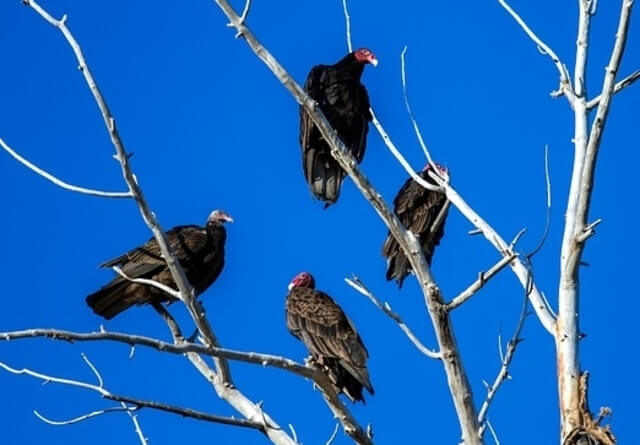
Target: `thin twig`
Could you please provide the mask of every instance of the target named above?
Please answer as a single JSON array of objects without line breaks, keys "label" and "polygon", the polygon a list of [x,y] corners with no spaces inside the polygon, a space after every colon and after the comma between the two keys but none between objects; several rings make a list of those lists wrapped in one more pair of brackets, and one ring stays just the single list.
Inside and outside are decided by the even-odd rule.
[{"label": "thin twig", "polygon": [[291,432],[292,436],[294,440],[294,441],[298,442],[297,432],[292,424],[288,424],[288,426]]},{"label": "thin twig", "polygon": [[248,16],[250,9],[252,1],[253,0],[246,0],[244,8],[240,18],[240,19],[243,24],[246,20]]},{"label": "thin twig", "polygon": [[406,76],[405,67],[405,56],[408,49],[406,45],[401,52],[401,74],[403,95],[407,112],[412,123],[417,139],[429,163],[433,166],[435,171],[438,171],[430,154],[413,113],[408,97]]},{"label": "thin twig", "polygon": [[571,81],[569,73],[566,67],[552,49],[536,35],[526,23],[511,7],[505,0],[497,0],[502,6],[520,26],[524,31],[537,46],[541,53],[549,56],[559,72],[560,80],[560,86],[558,91],[551,93],[555,97],[564,94],[570,103],[573,103],[575,99],[575,95],[571,86]]},{"label": "thin twig", "polygon": [[333,441],[334,441],[337,435],[337,433],[339,429],[339,423],[336,423],[332,434],[329,438],[325,444],[326,445],[331,445]]},{"label": "thin twig", "polygon": [[164,284],[155,280],[150,279],[138,278],[132,278],[125,274],[119,266],[112,266],[112,269],[119,275],[128,281],[135,283],[144,284],[161,290],[177,300],[181,300],[181,293]]},{"label": "thin twig", "polygon": [[517,255],[512,252],[511,254],[503,257],[493,266],[485,272],[479,272],[479,278],[466,289],[447,304],[447,310],[451,311],[464,303],[468,300],[490,280],[494,276],[507,266]]},{"label": "thin twig", "polygon": [[126,413],[130,418],[134,426],[134,429],[139,440],[142,445],[148,445],[148,441],[143,432],[137,415],[132,411],[137,407],[130,408],[126,403],[122,402],[120,406],[127,409]]},{"label": "thin twig", "polygon": [[264,432],[263,425],[259,423],[240,419],[236,419],[213,415],[198,411],[173,405],[166,404],[159,402],[146,400],[115,394],[102,387],[93,384],[71,379],[57,377],[45,374],[26,368],[16,369],[0,361],[0,367],[6,371],[18,375],[27,375],[41,380],[48,383],[55,383],[78,387],[98,392],[103,398],[118,402],[124,402],[134,405],[139,408],[149,408],[181,415],[182,416],[210,422],[230,425],[248,428],[256,429]]},{"label": "thin twig", "polygon": [[478,422],[480,426],[479,434],[481,438],[488,424],[486,420],[489,408],[500,386],[509,375],[508,370],[514,356],[517,346],[522,340],[520,336],[526,318],[528,314],[528,299],[525,294],[519,319],[513,334],[511,338],[507,344],[506,353],[502,353],[502,345],[499,339],[501,362],[501,367],[492,385],[488,389],[486,398],[480,409],[478,417]]},{"label": "thin twig", "polygon": [[490,421],[487,418],[486,423],[486,424],[491,434],[494,441],[495,445],[500,445],[500,442],[498,438],[497,434],[492,425]]},{"label": "thin twig", "polygon": [[378,119],[372,108],[369,109],[372,117],[372,123],[382,138],[385,145],[398,161],[405,170],[411,177],[416,182],[426,189],[433,191],[440,191],[440,188],[424,180],[411,166],[395,145]]},{"label": "thin twig", "polygon": [[548,145],[545,145],[544,159],[545,163],[544,174],[545,172],[546,190],[546,206],[545,227],[540,240],[535,248],[530,252],[526,254],[526,259],[529,261],[540,251],[546,241],[550,229],[552,204],[551,183],[549,171],[548,149]]},{"label": "thin twig", "polygon": [[353,50],[351,36],[351,26],[349,13],[348,11],[347,0],[342,0],[343,12],[345,17],[346,31],[346,36],[347,46],[350,54]]},{"label": "thin twig", "polygon": [[63,181],[35,165],[12,149],[1,137],[0,140],[0,146],[19,162],[37,174],[43,177],[61,188],[74,192],[95,196],[109,198],[131,198],[134,196],[129,192],[110,192],[91,189],[73,185]]},{"label": "thin twig", "polygon": [[388,303],[383,303],[375,297],[375,296],[355,274],[350,278],[345,278],[345,281],[353,288],[360,293],[365,296],[378,308],[386,315],[397,323],[400,328],[419,351],[430,358],[437,359],[441,359],[442,355],[438,352],[432,350],[423,345],[423,344],[415,335],[397,313],[393,311]]},{"label": "thin twig", "polygon": [[97,369],[89,359],[86,354],[82,353],[81,354],[82,358],[97,378],[99,388],[103,388],[104,386],[104,382],[101,375]]},{"label": "thin twig", "polygon": [[51,425],[56,426],[62,426],[69,425],[81,422],[85,420],[105,414],[115,412],[127,412],[134,411],[140,409],[137,407],[126,407],[118,406],[94,411],[71,419],[60,421],[52,420],[42,414],[36,410],[33,411],[34,415],[44,422]]},{"label": "thin twig", "polygon": [[[614,94],[620,91],[626,87],[632,84],[637,80],[640,79],[640,70],[636,70],[631,74],[615,84],[613,92]],[[586,107],[588,111],[594,108],[600,104],[601,95],[599,95],[587,102]]]}]

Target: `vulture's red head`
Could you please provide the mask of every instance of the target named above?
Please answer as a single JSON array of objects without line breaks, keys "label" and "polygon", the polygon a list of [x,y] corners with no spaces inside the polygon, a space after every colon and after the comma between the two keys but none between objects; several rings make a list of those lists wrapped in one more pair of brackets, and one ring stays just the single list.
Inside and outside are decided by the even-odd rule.
[{"label": "vulture's red head", "polygon": [[378,65],[378,60],[374,54],[370,50],[366,48],[361,48],[354,51],[354,56],[357,61],[363,64],[367,64],[368,63],[374,66],[374,67]]},{"label": "vulture's red head", "polygon": [[312,289],[315,289],[315,279],[310,273],[306,272],[302,272],[295,276],[291,282],[289,283],[288,288],[290,290],[296,287],[300,287]]},{"label": "vulture's red head", "polygon": [[209,216],[207,220],[207,224],[214,223],[218,223],[223,224],[228,222],[230,223],[234,222],[233,218],[230,215],[223,211],[218,209],[219,210],[214,210]]}]

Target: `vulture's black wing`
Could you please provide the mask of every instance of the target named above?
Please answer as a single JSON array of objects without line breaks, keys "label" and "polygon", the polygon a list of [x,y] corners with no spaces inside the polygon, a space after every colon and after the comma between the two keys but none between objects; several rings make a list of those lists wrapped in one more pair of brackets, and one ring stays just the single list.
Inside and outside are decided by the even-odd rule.
[{"label": "vulture's black wing", "polygon": [[[224,251],[222,246],[222,263],[214,267],[210,264],[216,257],[210,237],[204,228],[195,225],[179,226],[166,233],[176,256],[197,293],[203,291],[220,273],[224,259]],[[159,302],[170,301],[170,297],[159,289],[146,285],[132,282],[119,275],[99,290],[86,298],[87,303],[96,313],[109,319],[131,306],[148,303],[152,301]],[[118,266],[127,277],[134,278],[152,279],[175,289],[176,285],[166,264],[155,238],[151,238],[145,244],[100,265],[102,267]],[[215,277],[211,277],[215,271]]]},{"label": "vulture's black wing", "polygon": [[[318,129],[305,109],[301,105],[300,110],[300,142],[302,153],[303,172],[313,195],[318,199],[325,201],[330,204],[337,200],[344,173],[337,163],[331,156],[329,147]],[[318,103],[322,111],[326,114],[331,111],[327,101],[326,92],[328,85],[328,66],[318,65],[311,70],[304,86],[305,92]]]},{"label": "vulture's black wing", "polygon": [[[318,65],[311,70],[304,85],[304,90],[315,100],[333,128],[359,164],[364,157],[369,122],[371,118],[367,91],[360,81],[361,69],[353,71],[353,65],[336,64],[332,66]],[[329,146],[303,107],[300,106],[300,144],[302,149],[303,171],[314,196],[330,205],[338,199],[343,178],[345,173],[331,155]]]},{"label": "vulture's black wing", "polygon": [[325,293],[312,289],[300,287],[293,287],[287,297],[286,308],[287,327],[293,335],[302,340],[309,350],[315,362],[327,371],[330,378],[334,383],[338,391],[342,391],[354,401],[362,400],[362,387],[366,388],[373,395],[374,390],[370,382],[366,364],[368,353],[360,337],[352,324],[338,305]]},{"label": "vulture's black wing", "polygon": [[[400,189],[394,201],[394,211],[403,224],[419,239],[426,259],[430,265],[435,248],[439,243],[444,234],[444,218],[436,231],[431,234],[431,229],[442,208],[446,202],[446,196],[441,193],[428,190],[409,178]],[[401,288],[404,279],[412,269],[407,258],[393,236],[389,233],[383,245],[383,255],[388,261],[386,276],[387,280],[395,279]],[[426,172],[421,172],[421,177],[430,183],[432,183]]]}]

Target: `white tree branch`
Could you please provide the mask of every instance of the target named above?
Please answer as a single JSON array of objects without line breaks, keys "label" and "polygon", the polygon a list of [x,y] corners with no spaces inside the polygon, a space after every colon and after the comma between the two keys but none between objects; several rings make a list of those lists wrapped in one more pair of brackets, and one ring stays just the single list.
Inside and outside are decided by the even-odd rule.
[{"label": "white tree branch", "polygon": [[[631,74],[615,84],[613,91],[614,94],[620,91],[626,87],[632,85],[636,80],[640,79],[640,70],[636,70]],[[601,94],[592,99],[587,102],[587,110],[590,110],[594,108],[599,105],[601,98]]]},{"label": "white tree branch", "polygon": [[[100,394],[103,398],[114,401],[127,403],[135,406],[137,410],[146,408],[178,414],[182,416],[210,422],[255,429],[264,432],[264,428],[262,424],[241,419],[236,419],[213,415],[206,413],[160,402],[144,400],[116,394],[111,392],[102,386],[97,385],[72,379],[57,377],[42,373],[26,368],[14,368],[0,361],[0,368],[10,373],[18,375],[27,375],[46,382],[50,382],[77,387],[94,391]],[[92,417],[96,417],[88,415],[78,417],[76,421],[66,423],[75,423]]]},{"label": "white tree branch", "polygon": [[496,432],[493,427],[490,421],[487,418],[486,423],[486,424],[489,430],[494,441],[495,445],[500,445],[500,442]]},{"label": "white tree branch", "polygon": [[12,149],[1,137],[0,140],[0,146],[19,162],[37,174],[43,177],[58,186],[64,189],[75,192],[95,196],[109,198],[131,198],[134,196],[129,192],[110,192],[91,189],[73,185],[61,180],[53,175],[35,165]]},{"label": "white tree branch", "polygon": [[151,279],[137,278],[132,278],[128,276],[117,266],[113,266],[112,269],[119,275],[128,281],[135,283],[144,284],[161,290],[176,299],[180,300],[181,298],[180,292],[179,292],[164,284],[157,281]]},{"label": "white tree branch", "polygon": [[[163,257],[180,292],[180,298],[187,306],[191,315],[203,338],[213,346],[220,345],[211,327],[206,321],[202,307],[196,300],[193,289],[189,283],[183,269],[177,260],[169,242],[156,217],[149,207],[129,163],[129,158],[116,126],[115,119],[112,115],[102,94],[89,68],[80,46],[66,26],[66,15],[60,20],[55,19],[34,0],[23,0],[24,5],[28,5],[49,23],[59,29],[71,47],[77,60],[79,68],[100,110],[116,153],[115,157],[120,164],[123,177],[129,188],[131,194],[135,200],[144,221],[152,232],[160,248]],[[232,384],[231,376],[227,363],[222,359],[216,358],[216,365],[220,372],[220,378],[228,384]]]},{"label": "white tree branch", "polygon": [[559,304],[556,343],[558,370],[558,383],[562,421],[562,438],[568,438],[574,431],[584,428],[588,423],[589,412],[584,412],[581,402],[579,347],[580,336],[579,319],[579,268],[586,239],[593,234],[593,228],[598,221],[587,226],[587,221],[593,189],[596,161],[611,102],[616,86],[615,80],[625,48],[633,0],[623,0],[614,44],[599,97],[598,108],[589,133],[587,133],[588,115],[585,80],[588,30],[590,22],[590,2],[582,1],[580,9],[578,44],[576,60],[576,73],[583,73],[576,77],[576,92],[579,99],[574,107],[575,115],[575,158],[565,222],[565,228],[562,245],[561,270],[559,289]]},{"label": "white tree branch", "polygon": [[489,281],[492,277],[496,275],[512,261],[517,255],[512,252],[511,254],[503,257],[493,266],[487,271],[480,272],[477,280],[447,304],[447,309],[450,311],[458,307],[467,301]]},{"label": "white tree branch", "polygon": [[126,409],[126,413],[130,418],[134,426],[134,429],[142,445],[148,445],[148,441],[143,432],[137,415],[133,413],[135,412],[125,403],[121,401],[121,407]]},{"label": "white tree branch", "polygon": [[[237,359],[253,363],[258,363],[264,366],[271,365],[284,369],[309,378],[321,389],[325,401],[334,415],[343,426],[344,431],[360,445],[373,445],[373,443],[360,426],[336,393],[332,384],[326,374],[317,369],[300,365],[288,359],[252,353],[240,353],[234,352],[233,354]],[[266,428],[266,433],[273,442],[280,443],[296,443],[298,438],[291,439],[262,409],[262,403],[255,404],[234,388],[223,384],[216,378],[214,371],[210,369],[198,354],[190,351],[186,356],[201,374],[211,381],[217,394],[232,405],[248,419],[262,420]],[[176,322],[163,306],[158,304],[154,306],[167,323],[175,342],[181,344],[183,336]]]},{"label": "white tree branch", "polygon": [[568,101],[572,104],[575,99],[575,95],[571,85],[571,81],[568,70],[553,50],[535,34],[522,18],[511,7],[505,0],[497,0],[501,5],[512,17],[536,45],[542,53],[549,56],[559,72],[560,84],[558,91],[552,92],[552,96],[556,97],[563,94],[567,97]]},{"label": "white tree branch", "polygon": [[434,162],[425,143],[421,132],[413,113],[408,97],[405,64],[405,56],[408,49],[406,45],[401,52],[401,74],[403,94],[404,99],[407,112],[412,123],[417,139],[429,163],[434,166],[434,171],[439,172],[439,169],[435,168]]},{"label": "white tree branch", "polygon": [[348,50],[348,52],[352,52],[353,50],[351,36],[351,25],[350,18],[348,10],[347,0],[342,0],[343,10],[343,11],[345,18],[346,34],[346,38]]},{"label": "white tree branch", "polygon": [[387,316],[397,323],[400,328],[419,351],[426,356],[433,359],[442,359],[442,354],[436,351],[431,350],[424,345],[411,330],[397,313],[393,311],[388,303],[383,303],[375,297],[375,296],[364,284],[357,276],[353,275],[352,278],[345,278],[347,284],[366,297]]},{"label": "white tree branch", "polygon": [[372,116],[372,123],[382,138],[385,145],[396,159],[398,160],[401,165],[410,176],[416,182],[426,189],[433,191],[438,191],[441,189],[427,182],[420,176],[417,173],[411,166],[392,141],[388,134],[375,114],[374,110],[370,107],[370,112]]},{"label": "white tree branch", "polygon": [[[266,434],[271,441],[276,444],[289,445],[298,445],[297,438],[289,436],[268,414],[263,411],[261,402],[255,403],[234,387],[226,384],[219,379],[215,371],[211,369],[198,353],[194,352],[187,352],[185,355],[195,368],[202,374],[205,379],[211,383],[217,396],[225,400],[246,418],[252,421],[261,422],[265,429]],[[161,304],[155,304],[154,307],[166,322],[177,347],[185,344],[180,328],[175,320]],[[289,360],[293,364],[301,370],[301,374],[312,370],[299,365],[294,362]],[[264,367],[269,363],[269,357],[263,357],[265,359],[260,362]],[[285,362],[285,370],[287,360],[280,360]]]},{"label": "white tree branch", "polygon": [[[447,197],[451,202],[482,234],[505,258],[512,255],[511,247],[505,241],[478,213],[473,210],[455,190],[435,175],[431,177],[444,188]],[[544,298],[531,278],[530,272],[527,267],[519,257],[514,257],[509,264],[524,289],[528,291],[528,296],[534,310],[538,318],[544,327],[549,333],[554,334],[555,317],[548,306]]]},{"label": "white tree branch", "polygon": [[[435,329],[439,347],[445,359],[443,363],[464,439],[468,445],[479,445],[477,418],[470,385],[459,354],[447,311],[443,309],[444,305],[439,290],[432,277],[421,248],[415,237],[403,227],[397,217],[390,209],[382,197],[358,168],[356,160],[349,153],[315,102],[302,89],[261,43],[257,39],[226,0],[214,0],[259,59],[263,61],[295,98],[305,109],[331,148],[331,154],[337,161],[343,170],[348,174],[365,197],[372,205],[398,242],[407,256],[422,288],[426,304]],[[345,428],[345,432],[353,438],[353,432]]]},{"label": "white tree branch", "polygon": [[191,352],[212,357],[220,357],[236,361],[279,368],[311,379],[315,378],[315,371],[296,361],[280,356],[250,352],[243,352],[217,347],[203,345],[182,340],[176,344],[149,337],[131,334],[105,331],[83,333],[57,329],[47,329],[35,328],[23,330],[0,332],[0,340],[10,341],[18,339],[37,338],[46,338],[59,341],[76,342],[112,341],[129,345],[145,346],[163,352],[181,355]]}]

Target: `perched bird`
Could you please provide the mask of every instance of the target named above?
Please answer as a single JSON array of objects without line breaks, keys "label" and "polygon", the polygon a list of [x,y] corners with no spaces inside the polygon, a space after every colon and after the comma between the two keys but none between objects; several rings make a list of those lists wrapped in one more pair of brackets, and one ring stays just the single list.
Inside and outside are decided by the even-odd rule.
[{"label": "perched bird", "polygon": [[[233,222],[232,218],[222,210],[215,210],[209,216],[204,227],[193,225],[177,226],[167,232],[167,236],[176,256],[197,296],[206,290],[219,277],[224,265],[226,230],[223,224],[227,222]],[[158,288],[130,281],[121,276],[117,276],[99,290],[86,298],[87,303],[95,313],[109,319],[132,306],[156,302],[173,302],[173,298]],[[176,286],[155,238],[151,238],[143,245],[133,249],[121,256],[99,265],[104,268],[117,266],[128,278],[141,278],[154,280],[172,288]]]},{"label": "perched bird", "polygon": [[344,393],[353,402],[364,401],[362,390],[364,386],[372,396],[374,392],[366,366],[368,353],[354,326],[339,306],[326,293],[315,290],[315,281],[312,275],[303,271],[291,280],[285,306],[287,328],[293,335],[304,343],[311,354],[311,362],[326,373],[338,393]]},{"label": "perched bird", "polygon": [[[303,88],[311,98],[315,100],[337,134],[359,164],[362,160],[364,155],[369,122],[372,118],[369,110],[370,106],[367,91],[360,81],[365,65],[370,64],[377,67],[378,61],[370,50],[362,48],[348,54],[334,65],[317,65],[312,68]],[[301,105],[300,110],[300,143],[302,150],[303,171],[312,193],[316,198],[326,202],[325,208],[336,202],[339,196],[341,184],[345,173],[331,155],[329,146],[305,110]]]},{"label": "perched bird", "polygon": [[[394,200],[394,211],[404,226],[414,234],[422,247],[427,262],[430,266],[435,247],[439,244],[444,234],[444,225],[448,210],[444,214],[438,228],[432,232],[434,222],[445,205],[447,199],[445,195],[439,192],[428,190],[409,178],[400,189]],[[405,277],[412,271],[410,263],[394,237],[389,233],[383,245],[382,252],[383,256],[387,258],[387,266],[386,279],[390,281],[395,279],[401,289]],[[419,173],[420,177],[430,184],[437,185],[428,173],[433,167],[429,164]],[[448,176],[448,170],[437,164],[436,165],[441,174]]]}]

